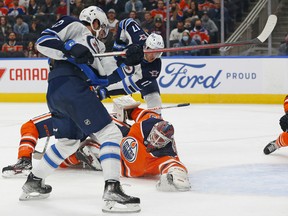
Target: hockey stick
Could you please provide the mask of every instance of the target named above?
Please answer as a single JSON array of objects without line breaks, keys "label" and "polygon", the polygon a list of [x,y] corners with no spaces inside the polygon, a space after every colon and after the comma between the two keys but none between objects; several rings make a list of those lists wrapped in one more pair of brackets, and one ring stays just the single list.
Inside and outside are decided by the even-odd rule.
[{"label": "hockey stick", "polygon": [[43,156],[45,153],[48,146],[49,140],[50,140],[50,136],[49,131],[47,125],[44,125],[44,128],[47,135],[47,139],[46,139],[44,147],[42,151],[43,152],[40,152],[36,150],[34,150],[33,154],[33,158],[37,160],[40,160]]},{"label": "hockey stick", "polygon": [[[148,49],[144,50],[144,53],[151,53],[166,52],[187,51],[192,50],[209,49],[225,47],[232,47],[248,45],[255,45],[260,44],[266,41],[267,38],[269,37],[277,23],[277,16],[275,15],[270,15],[266,23],[264,28],[260,34],[260,35],[253,39],[240,41],[236,42],[226,43],[219,43],[211,44],[199,45],[191,46],[179,47],[175,47],[159,49]],[[117,51],[113,52],[109,52],[105,53],[93,54],[94,57],[98,57],[119,56],[125,56],[127,52],[123,51]]]},{"label": "hockey stick", "polygon": [[146,110],[151,110],[151,111],[163,109],[175,108],[180,107],[188,106],[191,104],[189,103],[184,103],[180,104],[174,105],[162,107],[161,106],[157,107],[149,108]]}]

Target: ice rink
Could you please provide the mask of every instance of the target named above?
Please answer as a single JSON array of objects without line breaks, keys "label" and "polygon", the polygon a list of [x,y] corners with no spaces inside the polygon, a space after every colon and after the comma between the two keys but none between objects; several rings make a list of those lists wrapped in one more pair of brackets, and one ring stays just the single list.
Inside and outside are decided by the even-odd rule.
[{"label": "ice rink", "polygon": [[[166,193],[157,191],[155,187],[157,178],[143,178],[135,179],[121,178],[124,190],[127,194],[141,197],[141,212],[136,215],[150,216],[154,215],[175,216],[179,215],[206,216],[288,216],[288,149],[283,148],[268,156],[263,154],[263,149],[267,143],[277,138],[281,130],[278,124],[279,119],[283,114],[283,105],[229,105],[193,104],[187,107],[163,110],[163,117],[174,124],[176,141],[180,158],[188,169],[192,188],[190,192]],[[52,186],[53,190],[49,198],[44,200],[22,202],[18,201],[25,178],[9,179],[0,177],[0,216],[92,216],[107,215],[101,211],[104,182],[101,172],[69,168],[58,170],[46,179],[46,183]],[[20,126],[29,119],[48,111],[46,104],[40,103],[21,104],[15,103],[0,103],[0,126],[1,136],[0,149],[1,153],[0,162],[1,171],[4,166],[15,163],[17,159],[17,150],[20,137]],[[45,140],[39,140],[38,149],[42,151]],[[110,111],[112,104],[105,104]],[[35,165],[38,161],[33,161]],[[50,143],[54,142],[53,138]]]}]

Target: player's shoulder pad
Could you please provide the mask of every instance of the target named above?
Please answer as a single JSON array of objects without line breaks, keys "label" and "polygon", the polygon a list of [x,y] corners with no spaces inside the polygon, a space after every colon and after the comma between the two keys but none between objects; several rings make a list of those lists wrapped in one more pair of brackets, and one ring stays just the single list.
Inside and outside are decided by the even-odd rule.
[{"label": "player's shoulder pad", "polygon": [[59,19],[57,21],[51,28],[55,29],[59,28],[63,29],[68,25],[72,23],[81,23],[81,22],[78,18],[70,16],[64,16]]},{"label": "player's shoulder pad", "polygon": [[136,21],[133,19],[131,18],[127,18],[125,19],[121,21],[120,20],[119,26],[121,29],[126,30],[127,30],[127,27],[132,23],[133,24],[137,24],[138,25]]}]

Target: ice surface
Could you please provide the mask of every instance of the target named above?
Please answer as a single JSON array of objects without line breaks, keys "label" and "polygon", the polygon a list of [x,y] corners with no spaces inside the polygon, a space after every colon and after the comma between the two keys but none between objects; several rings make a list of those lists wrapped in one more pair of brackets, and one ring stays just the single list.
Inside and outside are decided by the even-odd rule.
[{"label": "ice surface", "polygon": [[[174,216],[178,215],[205,216],[288,216],[288,149],[283,148],[268,156],[263,154],[263,148],[269,142],[277,138],[281,130],[277,122],[283,113],[282,105],[229,105],[193,104],[188,107],[163,110],[163,116],[175,125],[175,134],[179,155],[182,161],[188,167],[192,188],[191,192],[173,193],[157,192],[155,186],[158,177],[151,177],[135,179],[121,178],[124,190],[129,194],[141,197],[142,211],[136,215],[148,216],[157,215]],[[0,178],[0,216],[12,215],[19,216],[78,216],[83,215],[88,216],[107,215],[101,211],[102,202],[101,200],[104,184],[101,172],[75,169],[60,169],[46,179],[46,183],[52,185],[53,189],[50,197],[45,200],[18,202],[25,179],[21,178],[13,179]],[[16,162],[18,145],[20,137],[19,131],[21,124],[33,117],[49,111],[44,103],[0,103],[0,122],[1,138],[0,149],[1,153],[0,168]],[[38,146],[40,151],[43,147],[45,140],[41,139]],[[112,105],[106,104],[109,111]]]}]

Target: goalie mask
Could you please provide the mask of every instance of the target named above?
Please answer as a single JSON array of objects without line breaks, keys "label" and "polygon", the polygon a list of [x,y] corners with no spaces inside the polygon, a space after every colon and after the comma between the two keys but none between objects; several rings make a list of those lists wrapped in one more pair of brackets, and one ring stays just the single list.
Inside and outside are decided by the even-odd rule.
[{"label": "goalie mask", "polygon": [[[91,28],[92,28],[96,35],[95,35],[97,39],[100,36],[104,38],[107,37],[109,31],[108,24],[108,20],[106,15],[104,11],[100,8],[96,6],[90,6],[82,10],[79,16],[80,21],[84,21],[85,22],[90,23]],[[94,29],[93,22],[98,19],[99,25],[98,29]]]},{"label": "goalie mask", "polygon": [[148,151],[151,151],[156,148],[157,149],[159,149],[165,147],[168,143],[173,142],[174,138],[174,128],[172,124],[166,121],[162,121],[157,123],[156,123],[151,130],[149,134],[147,139],[148,143],[147,148]]}]

